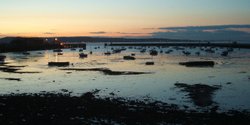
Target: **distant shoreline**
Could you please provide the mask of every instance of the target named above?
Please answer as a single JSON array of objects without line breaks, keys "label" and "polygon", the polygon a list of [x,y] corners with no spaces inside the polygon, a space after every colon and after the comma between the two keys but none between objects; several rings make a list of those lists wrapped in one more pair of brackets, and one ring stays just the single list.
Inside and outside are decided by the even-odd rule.
[{"label": "distant shoreline", "polygon": [[143,43],[145,44],[139,43],[112,43],[108,45],[113,46],[187,46],[204,47],[222,47],[237,48],[241,48],[250,49],[250,44],[240,43],[208,43],[202,42],[204,43],[194,42],[190,42],[192,43],[186,42],[171,42],[159,43],[155,43],[151,42],[153,43]]},{"label": "distant shoreline", "polygon": [[[88,37],[70,37],[48,38],[39,38],[11,37],[0,39],[0,53],[9,52],[17,52],[30,51],[41,50],[54,49],[71,48],[65,46],[59,45],[62,43],[69,45],[74,48],[75,47],[79,46],[86,43],[104,43],[108,46],[190,46],[203,47],[201,46],[208,47],[218,47],[237,48],[241,48],[250,49],[250,43],[247,43],[235,41],[217,41],[195,40],[185,40],[171,39],[149,38],[140,39],[132,38],[110,38]],[[57,38],[57,41],[52,41]]]}]

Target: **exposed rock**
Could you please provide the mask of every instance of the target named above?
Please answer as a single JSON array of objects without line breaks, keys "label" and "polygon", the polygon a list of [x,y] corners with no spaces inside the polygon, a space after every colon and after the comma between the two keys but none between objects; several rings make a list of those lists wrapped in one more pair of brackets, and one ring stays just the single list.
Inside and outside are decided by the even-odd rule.
[{"label": "exposed rock", "polygon": [[151,74],[151,72],[141,72],[125,71],[113,71],[109,69],[105,68],[89,68],[85,69],[81,68],[64,68],[66,69],[62,69],[60,70],[73,71],[97,71],[101,72],[106,75],[134,75],[147,74]]}]

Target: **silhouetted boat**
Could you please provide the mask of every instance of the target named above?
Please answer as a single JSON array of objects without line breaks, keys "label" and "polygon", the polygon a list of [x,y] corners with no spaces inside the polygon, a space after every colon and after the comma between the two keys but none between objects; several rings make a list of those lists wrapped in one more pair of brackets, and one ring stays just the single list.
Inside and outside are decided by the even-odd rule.
[{"label": "silhouetted boat", "polygon": [[123,49],[117,49],[113,50],[113,53],[121,53],[121,52],[126,50],[126,48],[121,48]]},{"label": "silhouetted boat", "polygon": [[188,62],[181,62],[178,64],[183,65],[184,65],[188,67],[212,67],[216,64],[215,63],[214,61],[192,61]]},{"label": "silhouetted boat", "polygon": [[187,51],[183,51],[181,52],[187,56],[191,54],[191,53]]},{"label": "silhouetted boat", "polygon": [[58,52],[57,55],[63,55],[63,53],[62,52]]},{"label": "silhouetted boat", "polygon": [[124,56],[123,59],[126,60],[135,60],[135,57],[131,56]]},{"label": "silhouetted boat", "polygon": [[104,55],[111,55],[111,52],[105,52]]},{"label": "silhouetted boat", "polygon": [[79,55],[80,58],[87,58],[89,56],[87,54],[81,53]]},{"label": "silhouetted boat", "polygon": [[154,62],[147,62],[144,64],[149,65],[154,65]]},{"label": "silhouetted boat", "polygon": [[57,67],[69,66],[71,64],[68,62],[50,62],[49,61],[48,66],[59,66]]},{"label": "silhouetted boat", "polygon": [[157,56],[158,54],[159,53],[155,50],[151,50],[150,53],[151,56]]}]

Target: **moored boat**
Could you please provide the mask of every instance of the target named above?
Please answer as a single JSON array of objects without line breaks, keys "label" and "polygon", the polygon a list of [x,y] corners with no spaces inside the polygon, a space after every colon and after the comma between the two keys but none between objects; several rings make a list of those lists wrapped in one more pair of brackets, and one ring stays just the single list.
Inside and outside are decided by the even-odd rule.
[{"label": "moored boat", "polygon": [[56,66],[60,67],[69,66],[71,64],[68,62],[50,62],[49,61],[48,66]]},{"label": "moored boat", "polygon": [[215,63],[214,61],[191,61],[187,62],[181,62],[178,64],[183,65],[184,65],[188,67],[212,67],[216,64]]},{"label": "moored boat", "polygon": [[81,53],[79,55],[80,58],[87,58],[89,56],[87,54]]}]

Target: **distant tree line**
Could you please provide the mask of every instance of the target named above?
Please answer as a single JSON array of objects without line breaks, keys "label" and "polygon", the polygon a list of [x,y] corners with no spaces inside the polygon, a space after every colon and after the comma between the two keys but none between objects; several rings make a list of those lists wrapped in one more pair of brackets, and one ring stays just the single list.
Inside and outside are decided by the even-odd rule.
[{"label": "distant tree line", "polygon": [[53,49],[58,48],[62,48],[62,46],[58,43],[50,43],[44,39],[42,38],[24,38],[18,37],[12,40],[8,43],[0,44],[0,52],[12,52],[23,51],[40,50]]}]

